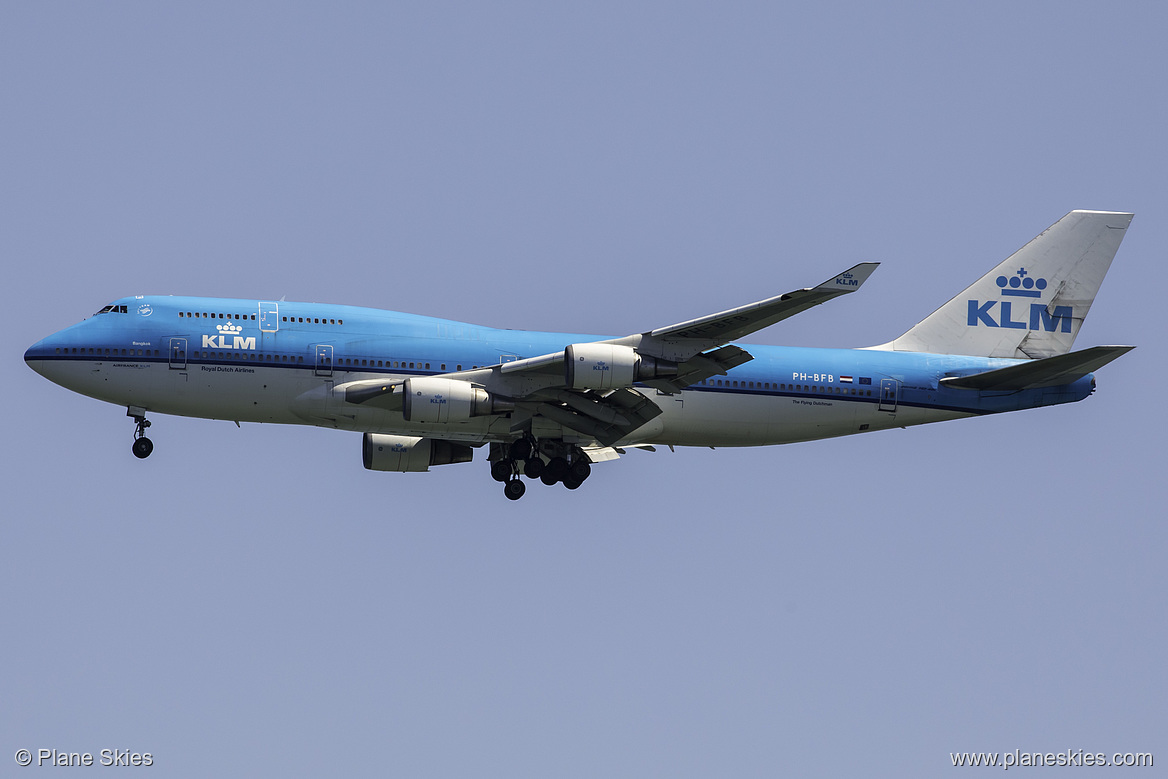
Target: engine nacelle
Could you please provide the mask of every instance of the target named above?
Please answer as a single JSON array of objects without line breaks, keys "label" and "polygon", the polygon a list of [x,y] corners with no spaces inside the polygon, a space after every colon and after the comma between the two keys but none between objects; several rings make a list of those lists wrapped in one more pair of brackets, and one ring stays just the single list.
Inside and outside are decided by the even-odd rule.
[{"label": "engine nacelle", "polygon": [[637,381],[676,376],[678,371],[678,363],[639,354],[631,347],[620,345],[596,343],[570,344],[565,350],[565,379],[569,388],[577,389],[607,390],[631,386]]},{"label": "engine nacelle", "polygon": [[467,462],[473,459],[472,447],[443,440],[406,436],[366,433],[363,437],[362,447],[363,463],[366,469],[378,471],[425,472],[431,466]]},{"label": "engine nacelle", "polygon": [[513,404],[493,397],[484,390],[464,381],[435,377],[410,377],[404,381],[403,414],[407,421],[425,423],[440,423],[464,421],[476,416],[482,416],[513,410]]}]

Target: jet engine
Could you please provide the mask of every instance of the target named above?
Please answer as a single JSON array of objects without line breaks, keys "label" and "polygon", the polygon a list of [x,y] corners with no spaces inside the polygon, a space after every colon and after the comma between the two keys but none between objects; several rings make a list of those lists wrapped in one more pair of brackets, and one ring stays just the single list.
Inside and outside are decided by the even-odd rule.
[{"label": "jet engine", "polygon": [[472,460],[473,452],[470,446],[437,439],[382,434],[364,433],[362,445],[363,464],[367,470],[406,472],[426,472],[430,466],[468,462]]},{"label": "jet engine", "polygon": [[405,380],[403,398],[403,415],[407,421],[425,423],[440,423],[464,421],[476,416],[484,416],[513,410],[513,403],[492,396],[483,389],[474,386],[468,382],[438,377],[412,377]]},{"label": "jet engine", "polygon": [[569,388],[578,389],[607,390],[630,386],[639,381],[676,376],[678,371],[678,363],[641,354],[631,347],[621,345],[597,343],[570,344],[565,350],[565,379]]}]

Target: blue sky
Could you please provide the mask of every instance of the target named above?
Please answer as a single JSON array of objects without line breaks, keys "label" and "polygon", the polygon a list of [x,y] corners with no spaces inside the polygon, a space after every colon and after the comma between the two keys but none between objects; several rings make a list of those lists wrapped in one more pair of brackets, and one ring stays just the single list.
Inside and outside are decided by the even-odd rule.
[{"label": "blue sky", "polygon": [[[0,239],[8,310],[3,385],[9,445],[3,452],[0,717],[0,762],[22,749],[151,751],[154,775],[667,776],[897,776],[940,773],[957,751],[1151,752],[1166,762],[1164,433],[1154,392],[1166,380],[1163,314],[1144,294],[1159,281],[1165,220],[1165,12],[1157,3],[813,4],[296,4],[6,3],[0,11]],[[127,294],[179,294],[334,302],[394,309],[505,327],[619,334],[638,332],[816,283],[861,260],[883,263],[862,291],[753,335],[752,342],[849,348],[891,340],[1072,208],[1134,211],[1137,215],[1076,345],[1135,344],[1138,349],[1099,372],[1099,391],[1082,404],[764,450],[637,452],[598,467],[582,490],[534,489],[519,503],[506,502],[482,461],[415,476],[364,472],[357,434],[155,417],[153,457],[135,461],[125,411],[54,387],[22,365],[26,346]]]}]

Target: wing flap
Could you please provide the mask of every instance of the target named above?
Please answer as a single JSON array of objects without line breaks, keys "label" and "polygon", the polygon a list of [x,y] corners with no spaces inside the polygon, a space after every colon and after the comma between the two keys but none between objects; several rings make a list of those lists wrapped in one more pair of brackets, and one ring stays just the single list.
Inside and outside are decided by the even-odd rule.
[{"label": "wing flap", "polygon": [[562,426],[594,438],[605,447],[610,446],[641,426],[663,413],[661,408],[636,390],[623,388],[603,394],[594,392],[558,392],[546,401],[533,404],[532,413],[546,418]]},{"label": "wing flap", "polygon": [[677,376],[668,378],[646,381],[645,384],[668,394],[673,394],[680,391],[686,387],[716,375],[726,375],[729,370],[752,360],[753,356],[745,350],[736,346],[725,346],[712,351],[696,355],[679,366]]}]

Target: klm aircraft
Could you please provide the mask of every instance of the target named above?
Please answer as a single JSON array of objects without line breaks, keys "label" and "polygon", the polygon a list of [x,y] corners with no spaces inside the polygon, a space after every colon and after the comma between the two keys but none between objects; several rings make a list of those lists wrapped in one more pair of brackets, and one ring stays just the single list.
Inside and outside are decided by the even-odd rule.
[{"label": "klm aircraft", "polygon": [[62,387],[123,407],[136,423],[132,451],[139,459],[151,455],[148,413],[262,423],[304,424],[361,432],[364,467],[380,471],[412,472],[472,460],[473,449],[486,446],[492,474],[512,501],[525,494],[524,477],[576,489],[589,477],[593,463],[615,459],[628,448],[760,446],[804,441],[1078,401],[1095,391],[1093,372],[1135,347],[1103,346],[1070,350],[1133,216],[1129,213],[1074,210],[899,338],[884,344],[852,350],[733,345],[732,341],[859,288],[877,266],[864,262],[822,283],[723,312],[622,337],[505,330],[409,314],[337,305],[258,300],[144,296],[124,298],[28,348],[24,358],[31,368]]}]

